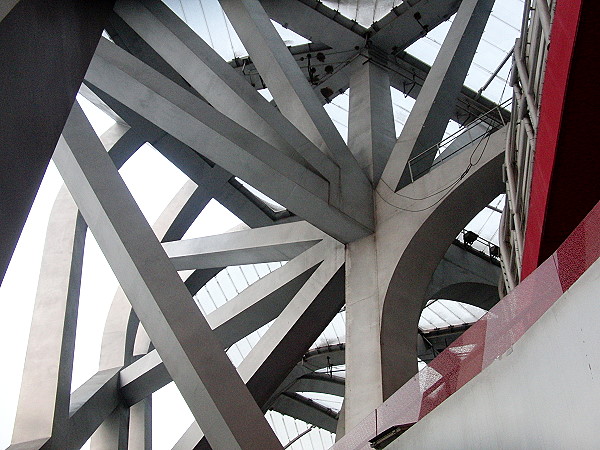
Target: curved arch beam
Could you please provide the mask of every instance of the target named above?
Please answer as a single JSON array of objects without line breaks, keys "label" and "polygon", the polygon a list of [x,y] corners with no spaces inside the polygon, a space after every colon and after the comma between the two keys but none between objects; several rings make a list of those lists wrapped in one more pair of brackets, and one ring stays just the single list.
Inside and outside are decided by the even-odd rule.
[{"label": "curved arch beam", "polygon": [[486,310],[488,310],[496,304],[499,300],[498,287],[489,284],[468,282],[463,282],[446,286],[433,294],[431,297],[426,296],[432,299],[445,299],[468,304]]},{"label": "curved arch beam", "polygon": [[467,303],[487,310],[499,300],[498,284],[501,274],[501,268],[489,261],[482,258],[452,243],[436,268],[427,288],[425,299],[447,299]]},{"label": "curved arch beam", "polygon": [[[482,149],[478,146],[470,147],[414,183],[399,192],[400,195],[421,198],[428,192],[438,192],[448,180],[458,180],[455,185],[428,209],[423,208],[432,200],[419,201],[401,199],[409,210],[425,209],[417,213],[407,213],[399,209],[391,212],[388,204],[388,214],[392,214],[383,228],[397,227],[400,221],[405,222],[411,214],[411,230],[402,230],[405,238],[400,246],[394,245],[394,255],[384,248],[395,235],[381,233],[382,250],[387,252],[388,281],[384,295],[381,322],[381,355],[383,399],[387,398],[416,373],[416,330],[429,282],[439,262],[454,239],[472,217],[504,190],[501,168],[506,136],[506,127],[489,136]],[[478,164],[471,167],[468,173],[463,173],[478,152],[483,152]],[[466,197],[472,201],[465,202]]]},{"label": "curved arch beam", "polygon": [[321,405],[316,402],[298,394],[292,393],[283,393],[274,403],[270,409],[314,425],[324,429],[332,433],[336,432],[338,418],[338,414],[332,410]]},{"label": "curved arch beam", "polygon": [[346,430],[355,426],[417,371],[416,336],[418,321],[433,273],[449,247],[462,228],[490,201],[503,191],[501,167],[505,145],[506,128],[492,134],[482,145],[471,145],[435,168],[428,174],[396,193],[389,189],[385,183],[379,183],[376,193],[376,213],[377,231],[371,236],[351,243],[347,245],[346,342],[349,350],[346,355],[346,385],[345,410]]}]

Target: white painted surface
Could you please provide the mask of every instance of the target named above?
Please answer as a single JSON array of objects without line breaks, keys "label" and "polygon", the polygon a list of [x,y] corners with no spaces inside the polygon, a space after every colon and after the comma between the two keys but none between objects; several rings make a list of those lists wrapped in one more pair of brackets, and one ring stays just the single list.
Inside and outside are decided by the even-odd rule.
[{"label": "white painted surface", "polygon": [[598,319],[600,315],[600,259],[588,270],[526,333],[509,351],[389,446],[388,449],[576,449],[600,448],[600,360]]}]

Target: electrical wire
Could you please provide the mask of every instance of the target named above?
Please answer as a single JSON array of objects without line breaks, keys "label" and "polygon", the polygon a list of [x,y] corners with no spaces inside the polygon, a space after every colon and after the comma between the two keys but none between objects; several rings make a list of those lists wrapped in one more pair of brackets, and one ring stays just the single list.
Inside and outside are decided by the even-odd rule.
[{"label": "electrical wire", "polygon": [[[386,200],[376,188],[375,191],[382,201],[398,210],[408,212],[422,212],[430,209],[434,207],[442,201],[452,192],[452,188],[456,186],[470,171],[475,166],[480,162],[488,146],[491,135],[492,125],[488,123],[488,127],[485,133],[486,137],[485,137],[479,141],[469,157],[469,163],[466,168],[457,180],[453,181],[450,185],[424,197],[420,198],[414,198],[397,193],[382,178],[380,181],[398,196],[416,201],[425,200],[446,191],[448,191],[431,205],[420,209],[413,209],[403,208]],[[474,163],[473,158],[479,148],[479,147],[485,139],[485,144],[479,156]],[[510,72],[506,80],[500,97],[499,105],[503,97],[510,77]]]}]

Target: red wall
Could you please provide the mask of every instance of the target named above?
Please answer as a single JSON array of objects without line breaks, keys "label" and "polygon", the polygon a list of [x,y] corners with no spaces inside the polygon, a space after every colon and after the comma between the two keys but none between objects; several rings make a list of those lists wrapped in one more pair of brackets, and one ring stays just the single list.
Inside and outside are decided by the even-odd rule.
[{"label": "red wall", "polygon": [[558,0],[553,21],[545,78],[542,95],[527,226],[526,230],[522,277],[526,277],[543,261],[552,254],[600,199],[600,147],[598,141],[598,116],[600,99],[597,79],[600,75],[595,64],[600,36],[600,2],[593,0]]}]

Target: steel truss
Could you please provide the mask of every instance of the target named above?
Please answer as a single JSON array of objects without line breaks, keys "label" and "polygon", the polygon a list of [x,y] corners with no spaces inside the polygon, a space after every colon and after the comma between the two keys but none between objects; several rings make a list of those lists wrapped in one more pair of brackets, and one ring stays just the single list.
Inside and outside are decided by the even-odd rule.
[{"label": "steel truss", "polygon": [[[77,102],[71,109],[52,157],[65,181],[50,219],[13,438],[13,448],[79,448],[92,436],[91,448],[149,448],[151,394],[173,379],[196,419],[175,448],[282,448],[263,415],[270,408],[343,435],[416,373],[418,350],[423,358],[441,346],[417,333],[419,317],[426,301],[439,295],[488,307],[496,301],[497,266],[450,244],[472,217],[504,190],[502,175],[508,113],[497,107],[485,120],[494,130],[433,167],[434,155],[419,161],[420,178],[408,177],[408,161],[440,141],[450,118],[467,123],[496,106],[463,85],[494,0],[405,1],[368,30],[309,0],[219,0],[249,54],[247,61],[225,61],[159,0],[118,0],[105,25],[113,41],[101,37],[91,61],[78,61],[86,75],[80,93],[117,118],[117,124],[98,139]],[[70,389],[84,237],[89,226],[121,286],[114,298],[105,328],[99,372],[71,395]],[[151,229],[117,171],[144,142],[149,142],[191,178]],[[272,261],[290,261],[205,317],[191,297],[224,267]],[[183,234],[213,197],[248,224],[248,229],[205,238],[182,241]],[[456,12],[453,24],[434,64],[429,67],[404,52],[406,47]],[[310,350],[313,343],[345,304],[347,318],[346,343],[339,348]],[[349,87],[349,141],[345,143],[322,105]],[[271,326],[236,371],[223,350],[271,321]],[[398,140],[394,128],[390,86],[417,99]],[[344,395],[343,418],[296,393],[309,391]],[[271,18],[313,41],[308,48],[287,48],[271,23]],[[299,66],[299,59],[320,51],[333,67],[320,75]],[[346,380],[318,372],[325,360],[346,364]],[[286,208],[276,213],[235,178],[239,177]],[[25,20],[30,13],[23,0],[2,20]],[[264,84],[274,97],[271,104],[256,91]],[[100,28],[93,36],[72,36],[92,42],[99,38]],[[194,270],[185,280],[179,270]]]}]

